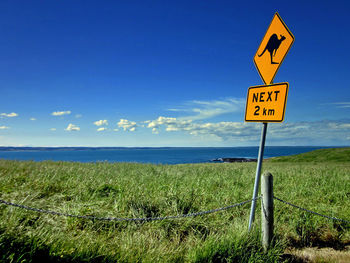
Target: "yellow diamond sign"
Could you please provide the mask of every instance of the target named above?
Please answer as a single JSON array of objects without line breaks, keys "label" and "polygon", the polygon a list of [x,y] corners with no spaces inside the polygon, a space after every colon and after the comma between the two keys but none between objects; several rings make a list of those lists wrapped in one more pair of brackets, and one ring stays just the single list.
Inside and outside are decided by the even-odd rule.
[{"label": "yellow diamond sign", "polygon": [[254,57],[254,62],[257,69],[261,77],[265,84],[271,84],[277,72],[285,57],[292,45],[294,41],[294,37],[281,18],[278,13],[275,13],[270,25],[267,30],[265,35]]}]

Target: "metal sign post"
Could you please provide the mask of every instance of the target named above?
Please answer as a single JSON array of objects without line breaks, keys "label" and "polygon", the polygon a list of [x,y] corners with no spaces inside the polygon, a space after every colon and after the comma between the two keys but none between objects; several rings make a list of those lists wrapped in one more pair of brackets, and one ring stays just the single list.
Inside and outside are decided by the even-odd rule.
[{"label": "metal sign post", "polygon": [[256,201],[258,195],[264,151],[267,128],[267,122],[283,122],[285,113],[289,84],[287,83],[272,84],[275,76],[278,70],[294,41],[294,36],[280,17],[276,12],[254,57],[254,63],[265,85],[261,86],[250,87],[248,90],[245,117],[246,122],[263,122],[257,165],[251,209],[249,223],[249,231],[251,230],[255,215]]},{"label": "metal sign post", "polygon": [[268,123],[263,123],[262,133],[261,134],[261,138],[258,157],[256,173],[253,193],[251,209],[249,223],[249,231],[251,230],[252,224],[254,220],[255,215],[256,199],[257,198],[260,181],[261,174],[261,170],[264,152],[265,141],[266,137],[267,127]]}]

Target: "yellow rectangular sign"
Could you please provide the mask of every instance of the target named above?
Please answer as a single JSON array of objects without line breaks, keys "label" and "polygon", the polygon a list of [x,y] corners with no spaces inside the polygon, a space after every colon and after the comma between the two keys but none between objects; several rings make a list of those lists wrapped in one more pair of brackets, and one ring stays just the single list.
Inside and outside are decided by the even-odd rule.
[{"label": "yellow rectangular sign", "polygon": [[280,83],[267,85],[255,86],[249,87],[248,92],[246,105],[245,120],[247,122],[283,122],[284,118],[288,92],[289,84],[286,82]]}]

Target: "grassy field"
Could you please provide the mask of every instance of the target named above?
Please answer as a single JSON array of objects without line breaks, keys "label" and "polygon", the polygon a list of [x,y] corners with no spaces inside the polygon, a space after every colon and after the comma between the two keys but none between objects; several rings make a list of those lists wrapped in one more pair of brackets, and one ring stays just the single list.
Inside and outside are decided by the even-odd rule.
[{"label": "grassy field", "polygon": [[[52,262],[273,262],[294,261],[284,253],[287,248],[320,247],[331,247],[341,250],[350,244],[350,224],[330,220],[304,212],[275,201],[275,243],[268,253],[264,253],[260,243],[260,204],[257,208],[255,227],[251,234],[247,233],[250,204],[204,216],[149,222],[116,222],[74,218],[44,214],[0,204],[0,261],[5,262],[36,262],[40,259]],[[105,217],[154,217],[184,214],[218,208],[251,199],[255,175],[256,163],[239,163],[164,165],[125,163],[23,162],[0,160],[0,199],[33,207],[72,214]],[[297,156],[270,159],[264,162],[262,171],[270,171],[274,176],[274,196],[320,213],[350,220],[350,148],[321,150]]]}]

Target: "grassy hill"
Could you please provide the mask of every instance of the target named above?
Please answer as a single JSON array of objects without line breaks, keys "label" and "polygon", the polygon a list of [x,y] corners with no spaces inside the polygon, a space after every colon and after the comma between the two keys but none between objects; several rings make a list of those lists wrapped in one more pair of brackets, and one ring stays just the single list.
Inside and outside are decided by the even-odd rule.
[{"label": "grassy hill", "polygon": [[321,149],[301,154],[279,157],[272,158],[268,159],[269,161],[274,162],[340,162],[338,163],[345,162],[349,162],[350,164],[350,147],[345,147],[343,148],[337,148]]},{"label": "grassy hill", "polygon": [[[256,221],[252,233],[247,233],[250,204],[211,214],[180,219],[145,222],[123,222],[67,217],[30,211],[6,205],[0,205],[0,262],[98,262],[282,262],[294,259],[285,257],[284,252],[287,247],[331,246],[342,250],[350,241],[350,224],[334,221],[304,212],[275,201],[275,226],[276,242],[268,253],[264,253],[260,241],[260,201],[257,207]],[[254,182],[256,163],[238,163],[163,165],[128,163],[93,163],[12,161],[0,160],[0,199],[27,206],[76,215],[87,215],[101,217],[124,217],[131,218],[168,216],[192,213],[231,205],[251,198]],[[263,163],[263,171],[270,171],[274,177],[274,196],[323,214],[350,220],[350,165],[348,157],[349,148],[323,150],[292,157],[277,158]],[[308,159],[309,154],[317,157],[318,162]]]}]

